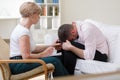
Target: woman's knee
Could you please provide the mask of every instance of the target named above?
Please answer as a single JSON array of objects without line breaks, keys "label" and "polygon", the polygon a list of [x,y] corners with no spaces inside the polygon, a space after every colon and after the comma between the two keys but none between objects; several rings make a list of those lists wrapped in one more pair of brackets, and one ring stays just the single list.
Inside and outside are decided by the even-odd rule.
[{"label": "woman's knee", "polygon": [[47,58],[42,58],[42,60],[43,60],[47,63],[60,64],[62,62],[56,57],[45,57]]}]

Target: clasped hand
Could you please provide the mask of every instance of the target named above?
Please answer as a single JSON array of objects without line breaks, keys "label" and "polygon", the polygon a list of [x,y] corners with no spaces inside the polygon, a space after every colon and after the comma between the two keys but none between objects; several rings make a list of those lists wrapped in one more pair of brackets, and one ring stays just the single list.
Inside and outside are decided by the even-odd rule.
[{"label": "clasped hand", "polygon": [[56,50],[62,50],[60,49],[66,50],[70,50],[72,46],[70,42],[71,41],[66,40],[66,42],[64,42],[60,43],[57,39],[56,43],[53,44]]}]

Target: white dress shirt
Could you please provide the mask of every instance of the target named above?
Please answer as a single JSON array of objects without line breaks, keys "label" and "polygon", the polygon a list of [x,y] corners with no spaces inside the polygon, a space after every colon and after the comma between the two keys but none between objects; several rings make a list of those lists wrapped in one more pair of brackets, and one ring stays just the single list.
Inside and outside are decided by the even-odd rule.
[{"label": "white dress shirt", "polygon": [[96,49],[97,50],[99,51],[103,54],[107,54],[108,56],[108,45],[106,40],[102,32],[93,24],[85,21],[83,22],[79,21],[75,21],[78,32],[78,34],[79,38],[76,40],[75,41],[80,43],[84,45],[85,46],[85,50],[83,50],[85,60],[86,59],[94,59]]}]

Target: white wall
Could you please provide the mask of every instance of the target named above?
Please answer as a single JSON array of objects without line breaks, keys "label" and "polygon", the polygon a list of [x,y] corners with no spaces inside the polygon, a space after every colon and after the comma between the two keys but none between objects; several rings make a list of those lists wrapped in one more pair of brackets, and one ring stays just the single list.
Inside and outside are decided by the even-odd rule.
[{"label": "white wall", "polygon": [[1,16],[6,17],[10,17],[8,16],[16,17],[20,16],[19,13],[19,8],[22,3],[26,1],[32,1],[30,0],[0,0],[0,18]]},{"label": "white wall", "polygon": [[65,23],[70,23],[75,20],[83,20],[88,18],[103,22],[103,23],[112,24],[120,25],[120,0],[63,0],[61,1],[62,5],[61,3],[62,9],[62,24]]},{"label": "white wall", "polygon": [[9,39],[11,33],[13,29],[16,25],[17,23],[17,19],[7,19],[1,20],[0,18],[0,36],[5,39]]}]

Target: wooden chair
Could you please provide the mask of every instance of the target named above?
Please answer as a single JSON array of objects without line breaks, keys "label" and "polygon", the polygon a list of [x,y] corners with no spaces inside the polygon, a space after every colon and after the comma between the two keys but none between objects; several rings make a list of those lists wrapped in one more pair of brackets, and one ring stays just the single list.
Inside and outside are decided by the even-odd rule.
[{"label": "wooden chair", "polygon": [[[3,80],[27,80],[31,78],[33,78],[44,74],[45,76],[45,80],[47,80],[49,78],[48,75],[48,74],[53,72],[54,70],[54,66],[53,65],[49,63],[50,64],[46,64],[43,60],[37,59],[31,59],[17,60],[9,60],[9,46],[1,37],[0,39],[0,72],[1,70]],[[11,72],[8,64],[10,63],[38,63],[42,64],[42,65],[32,70],[28,71],[24,73],[17,74],[15,75],[11,74]]]}]

